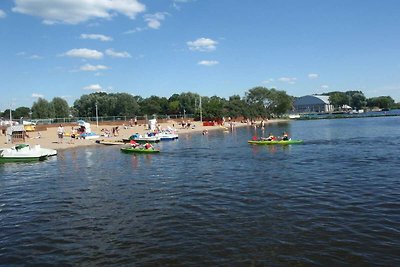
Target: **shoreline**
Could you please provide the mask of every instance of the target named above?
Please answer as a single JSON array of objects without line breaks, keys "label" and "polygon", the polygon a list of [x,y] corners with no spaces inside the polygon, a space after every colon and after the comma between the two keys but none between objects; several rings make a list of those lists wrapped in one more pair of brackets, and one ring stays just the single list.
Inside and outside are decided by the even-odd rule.
[{"label": "shoreline", "polygon": [[[127,138],[136,133],[144,135],[148,131],[145,124],[129,127],[121,123],[121,125],[107,124],[97,126],[91,124],[92,132],[101,135],[101,129],[107,129],[111,130],[114,127],[118,126],[119,132],[117,136],[108,137],[100,136],[100,138],[92,139],[73,139],[68,136],[65,136],[62,143],[58,143],[57,131],[58,125],[52,125],[45,130],[39,131],[27,132],[28,138],[23,141],[18,141],[11,144],[6,144],[6,135],[0,135],[1,148],[9,148],[17,144],[28,144],[32,146],[39,145],[43,148],[62,150],[86,146],[99,145],[94,141],[99,140],[115,141]],[[192,122],[190,128],[176,128],[178,135],[202,133],[205,130],[210,131],[225,130],[229,130],[227,122],[224,126],[220,125],[210,126],[204,126],[199,122]],[[173,121],[158,123],[162,129],[169,127],[173,128],[176,125],[180,125],[180,123]],[[275,119],[266,121],[265,125],[282,122],[291,121],[286,119]],[[252,127],[253,125],[246,123],[238,122],[234,122],[234,128],[243,127]],[[73,130],[65,125],[64,130],[67,135]],[[76,124],[73,128],[79,128]],[[258,121],[257,126],[260,124]]]}]

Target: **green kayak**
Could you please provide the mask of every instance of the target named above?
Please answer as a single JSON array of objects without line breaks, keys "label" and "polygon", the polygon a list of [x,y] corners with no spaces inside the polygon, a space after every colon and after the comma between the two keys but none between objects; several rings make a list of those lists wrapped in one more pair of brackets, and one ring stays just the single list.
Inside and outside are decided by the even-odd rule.
[{"label": "green kayak", "polygon": [[303,140],[277,140],[273,141],[263,140],[249,140],[248,142],[249,144],[264,145],[283,145],[298,144],[302,144],[303,142]]},{"label": "green kayak", "polygon": [[121,151],[125,153],[145,153],[149,154],[154,153],[160,153],[160,150],[154,149],[138,148],[128,147],[125,147],[121,148]]}]

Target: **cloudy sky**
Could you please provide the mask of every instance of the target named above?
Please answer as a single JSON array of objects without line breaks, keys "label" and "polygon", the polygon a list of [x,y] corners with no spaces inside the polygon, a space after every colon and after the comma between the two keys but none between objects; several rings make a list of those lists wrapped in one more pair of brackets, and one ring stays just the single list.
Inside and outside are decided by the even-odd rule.
[{"label": "cloudy sky", "polygon": [[100,91],[111,93],[125,92],[146,97],[153,95],[170,97],[172,94],[191,91],[206,96],[216,95],[227,98],[235,94],[243,96],[246,91],[256,86],[285,90],[289,95],[300,96],[331,91],[362,90],[367,97],[389,95],[400,102],[400,1],[396,0],[301,0],[254,0],[248,1],[230,0],[6,0],[0,0],[0,110],[22,106],[31,106],[40,96],[50,101],[55,96],[63,97],[71,104],[82,95]]}]

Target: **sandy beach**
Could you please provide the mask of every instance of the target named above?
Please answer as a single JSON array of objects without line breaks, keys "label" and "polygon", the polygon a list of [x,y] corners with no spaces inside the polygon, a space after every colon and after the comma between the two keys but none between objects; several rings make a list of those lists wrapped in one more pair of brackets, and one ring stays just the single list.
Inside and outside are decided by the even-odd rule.
[{"label": "sandy beach", "polygon": [[[121,124],[102,124],[97,127],[96,124],[91,124],[92,132],[101,135],[102,133],[101,129],[107,129],[111,132],[112,128],[118,126],[119,131],[117,136],[107,137],[101,136],[97,139],[73,139],[69,137],[69,133],[72,131],[72,127],[77,129],[79,125],[71,125],[69,124],[63,125],[66,135],[60,144],[57,134],[57,129],[59,125],[48,125],[47,129],[30,132],[27,132],[28,137],[23,141],[18,141],[11,144],[6,144],[6,135],[0,135],[1,147],[6,148],[14,146],[16,144],[23,143],[31,145],[39,145],[44,148],[49,148],[59,150],[83,146],[96,145],[95,140],[121,140],[127,138],[136,133],[142,134],[142,135],[149,131],[145,124],[139,124],[131,127],[126,124],[121,122]],[[199,122],[192,122],[190,128],[182,128],[179,121],[168,121],[159,124],[162,129],[169,127],[176,129],[179,135],[196,133],[200,134],[205,130],[209,131],[222,130],[229,130],[229,124],[227,123],[223,126],[219,125],[213,126],[204,126]],[[232,127],[245,127],[250,125],[246,123],[234,122]],[[280,122],[285,120],[270,120],[265,123],[267,124]]]}]

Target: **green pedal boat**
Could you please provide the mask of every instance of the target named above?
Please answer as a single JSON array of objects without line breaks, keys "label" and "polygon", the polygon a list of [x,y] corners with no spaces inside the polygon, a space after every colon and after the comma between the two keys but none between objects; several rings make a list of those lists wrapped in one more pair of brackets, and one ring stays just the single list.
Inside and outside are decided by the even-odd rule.
[{"label": "green pedal boat", "polygon": [[249,144],[260,145],[285,145],[298,144],[302,144],[303,142],[303,140],[275,140],[271,141],[265,140],[249,140],[248,142]]},{"label": "green pedal boat", "polygon": [[121,151],[125,153],[142,153],[147,154],[160,153],[160,150],[156,149],[149,148],[151,149],[141,148],[126,147],[122,147],[124,148],[121,148]]}]

